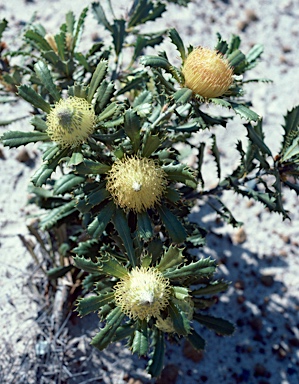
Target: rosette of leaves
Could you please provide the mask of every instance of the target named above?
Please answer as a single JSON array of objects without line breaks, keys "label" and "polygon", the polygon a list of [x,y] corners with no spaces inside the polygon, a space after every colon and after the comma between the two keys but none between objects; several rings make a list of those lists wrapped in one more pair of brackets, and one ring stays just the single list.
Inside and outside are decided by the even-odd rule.
[{"label": "rosette of leaves", "polygon": [[93,141],[92,137],[97,132],[99,125],[103,126],[109,121],[112,126],[117,126],[123,121],[122,114],[123,108],[120,102],[111,101],[114,91],[113,83],[105,80],[107,69],[107,61],[100,61],[88,85],[76,84],[68,88],[68,93],[66,97],[62,97],[61,89],[55,83],[47,66],[42,60],[34,65],[35,75],[40,79],[40,93],[36,92],[34,88],[27,85],[21,85],[18,89],[18,95],[30,103],[37,113],[31,120],[34,130],[29,132],[15,131],[6,131],[0,139],[5,146],[14,147],[39,142],[45,143],[41,148],[43,155],[43,163],[33,176],[32,181],[35,186],[39,187],[46,183],[49,178],[59,165],[67,164],[68,160],[72,159],[68,165],[72,165],[75,157],[89,150]]},{"label": "rosette of leaves", "polygon": [[205,347],[205,342],[196,329],[201,325],[205,326],[222,335],[230,335],[234,330],[233,325],[225,320],[201,313],[201,310],[208,308],[215,303],[215,297],[209,297],[227,289],[227,283],[220,281],[210,281],[216,269],[214,261],[208,258],[190,262],[184,261],[183,250],[176,247],[170,246],[161,255],[161,250],[155,249],[151,253],[139,254],[137,267],[124,262],[123,256],[115,252],[102,256],[98,256],[92,260],[77,256],[74,260],[77,267],[93,275],[94,289],[95,294],[79,300],[77,307],[80,316],[84,316],[92,312],[97,312],[104,325],[92,340],[91,344],[100,350],[105,349],[110,343],[125,339],[129,348],[140,356],[147,355],[151,358],[148,365],[148,372],[153,376],[159,376],[163,367],[163,359],[165,352],[165,342],[166,336],[178,342],[181,337],[188,339],[195,349],[201,350]]}]

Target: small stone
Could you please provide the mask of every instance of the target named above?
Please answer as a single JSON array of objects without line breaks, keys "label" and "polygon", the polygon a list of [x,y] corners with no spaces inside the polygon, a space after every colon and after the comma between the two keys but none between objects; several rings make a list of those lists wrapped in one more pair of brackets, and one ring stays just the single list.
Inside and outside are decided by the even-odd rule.
[{"label": "small stone", "polygon": [[263,327],[262,319],[257,317],[254,318],[249,321],[251,322],[249,322],[252,328],[253,329],[257,331],[260,331]]},{"label": "small stone", "polygon": [[185,341],[183,349],[183,355],[187,358],[195,362],[198,362],[202,360],[204,356],[204,355],[203,351],[201,351],[194,349],[194,348],[190,342],[186,341]]},{"label": "small stone", "polygon": [[246,232],[245,231],[243,227],[241,227],[236,230],[232,236],[232,240],[234,244],[241,244],[245,242],[247,238]]},{"label": "small stone", "polygon": [[237,290],[244,290],[245,286],[245,284],[243,280],[237,280],[234,285]]},{"label": "small stone", "polygon": [[166,365],[162,371],[161,376],[157,379],[156,384],[175,384],[178,376],[179,371],[177,366],[173,364],[168,364],[170,365]]},{"label": "small stone", "polygon": [[22,163],[25,163],[30,161],[31,159],[26,149],[22,149],[18,154],[16,157],[16,160]]},{"label": "small stone", "polygon": [[2,148],[0,148],[0,159],[3,159],[4,161],[5,158]]},{"label": "small stone", "polygon": [[269,287],[273,286],[274,282],[274,278],[273,275],[262,275],[261,278],[261,282],[264,286]]}]

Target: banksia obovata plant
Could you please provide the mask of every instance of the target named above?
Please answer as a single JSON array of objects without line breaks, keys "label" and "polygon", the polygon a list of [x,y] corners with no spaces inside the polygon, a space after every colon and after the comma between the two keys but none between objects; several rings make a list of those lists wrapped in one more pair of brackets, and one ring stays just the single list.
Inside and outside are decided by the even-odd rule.
[{"label": "banksia obovata plant", "polygon": [[111,194],[116,204],[126,210],[132,210],[136,212],[142,212],[158,204],[165,190],[167,181],[166,174],[160,166],[156,164],[154,160],[146,158],[130,157],[126,157],[122,160],[116,160],[112,166],[108,174],[106,188]]},{"label": "banksia obovata plant", "polygon": [[195,93],[205,98],[212,98],[222,96],[228,89],[232,83],[233,79],[233,71],[228,61],[219,53],[217,51],[208,49],[209,48],[198,47],[191,52],[187,57],[184,63],[182,70],[185,80],[184,86],[189,88]]},{"label": "banksia obovata plant", "polygon": [[71,147],[73,148],[83,143],[93,132],[95,123],[95,113],[91,104],[85,99],[77,97],[69,97],[66,99],[62,99],[54,105],[47,117],[47,132],[52,141],[56,142],[62,147]]}]

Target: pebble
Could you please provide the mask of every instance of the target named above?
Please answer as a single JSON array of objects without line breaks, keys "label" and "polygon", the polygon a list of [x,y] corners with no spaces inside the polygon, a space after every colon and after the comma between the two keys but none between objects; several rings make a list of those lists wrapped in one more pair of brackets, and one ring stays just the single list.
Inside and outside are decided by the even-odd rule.
[{"label": "pebble", "polygon": [[178,376],[178,368],[177,366],[173,364],[168,364],[170,365],[166,365],[162,371],[161,376],[157,379],[156,384],[175,384]]},{"label": "pebble", "polygon": [[204,352],[202,351],[195,350],[191,343],[186,340],[183,347],[183,355],[187,358],[195,362],[198,362],[202,360],[204,356]]}]

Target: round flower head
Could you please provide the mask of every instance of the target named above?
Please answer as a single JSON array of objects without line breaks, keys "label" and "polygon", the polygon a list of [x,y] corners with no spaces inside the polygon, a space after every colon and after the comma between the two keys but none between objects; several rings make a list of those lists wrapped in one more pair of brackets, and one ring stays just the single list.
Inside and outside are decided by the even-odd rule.
[{"label": "round flower head", "polygon": [[126,157],[122,160],[116,160],[108,174],[106,187],[112,196],[116,204],[126,210],[132,210],[136,212],[141,212],[152,207],[159,202],[162,196],[165,191],[167,182],[165,173],[162,168],[157,165],[154,160],[146,158]]},{"label": "round flower head", "polygon": [[115,285],[115,301],[117,306],[121,308],[122,312],[131,318],[135,319],[139,318],[141,320],[152,317],[158,317],[161,311],[168,305],[168,301],[171,291],[169,280],[164,277],[161,272],[154,268],[136,267]]},{"label": "round flower head", "polygon": [[203,97],[208,98],[218,97],[224,94],[232,84],[233,78],[232,79],[233,71],[228,62],[222,55],[214,50],[206,49],[208,48],[198,47],[191,52],[184,63],[182,70],[185,78],[185,86],[192,90],[195,93]]},{"label": "round flower head", "polygon": [[70,97],[66,99],[62,99],[54,105],[47,117],[47,132],[52,141],[55,141],[63,147],[76,147],[84,142],[94,130],[95,118],[95,113],[90,103],[85,99],[77,97]]}]

